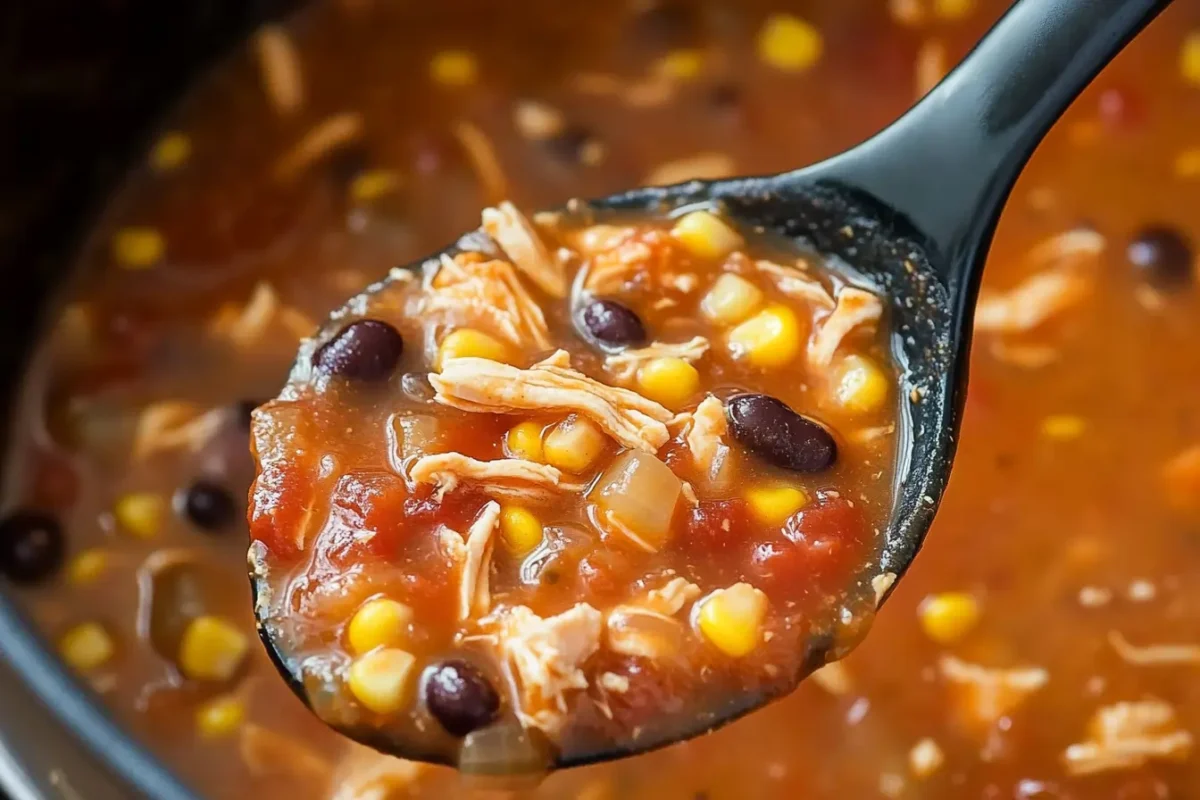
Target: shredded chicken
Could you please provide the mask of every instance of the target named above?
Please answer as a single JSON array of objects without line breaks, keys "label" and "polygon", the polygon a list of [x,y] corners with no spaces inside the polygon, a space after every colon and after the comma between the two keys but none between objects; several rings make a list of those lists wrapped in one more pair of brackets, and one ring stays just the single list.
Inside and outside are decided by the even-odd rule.
[{"label": "shredded chicken", "polygon": [[459,618],[463,620],[486,614],[490,605],[489,574],[494,542],[494,535],[500,514],[500,505],[494,501],[487,504],[469,530],[466,542],[466,557],[461,576]]},{"label": "shredded chicken", "polygon": [[506,607],[499,609],[481,623],[484,629],[495,630],[502,660],[518,690],[520,699],[517,715],[524,726],[538,728],[552,735],[560,729],[568,712],[567,693],[587,688],[587,679],[580,667],[599,648],[602,619],[601,613],[587,603],[579,603],[567,611],[544,619],[525,606]]},{"label": "shredded chicken", "polygon": [[552,358],[524,370],[483,358],[460,358],[447,360],[440,374],[432,374],[428,377],[436,392],[435,401],[461,410],[496,413],[530,410],[542,412],[576,412],[591,420],[625,447],[655,453],[670,438],[666,423],[675,416],[666,408],[632,391],[607,386],[567,367],[559,366],[565,356],[556,353]]},{"label": "shredded chicken", "polygon": [[976,308],[974,327],[976,331],[994,333],[1016,333],[1031,331],[1081,301],[1091,289],[1091,280],[1086,276],[1072,272],[1051,271],[1035,274],[1005,293],[982,293]]},{"label": "shredded chicken", "polygon": [[1120,633],[1114,630],[1109,632],[1108,639],[1112,647],[1125,662],[1138,666],[1184,664],[1200,664],[1200,645],[1176,644],[1158,644],[1141,647],[1133,645]]},{"label": "shredded chicken", "polygon": [[736,173],[736,164],[732,157],[727,154],[719,152],[705,152],[662,163],[651,170],[644,176],[641,182],[643,186],[661,186],[675,184],[693,180],[713,180],[730,177]]},{"label": "shredded chicken", "polygon": [[494,202],[499,202],[508,195],[508,184],[506,176],[490,140],[477,125],[465,121],[459,121],[452,126],[452,131],[462,147],[487,198]]},{"label": "shredded chicken", "polygon": [[240,307],[232,302],[220,307],[209,323],[209,331],[215,337],[223,338],[240,349],[247,349],[261,342],[268,332],[272,324],[278,322],[287,333],[298,340],[310,335],[316,330],[317,326],[306,314],[281,302],[273,287],[265,281],[259,281],[246,304]]},{"label": "shredded chicken", "polygon": [[555,260],[531,222],[510,202],[504,201],[495,208],[485,208],[482,213],[482,228],[497,243],[519,270],[526,274],[537,286],[552,297],[559,298],[565,297],[567,289],[566,277],[561,265]]},{"label": "shredded chicken", "polygon": [[1030,695],[1042,688],[1048,680],[1049,674],[1043,668],[1029,667],[1006,669],[989,668],[963,661],[952,656],[943,656],[939,663],[940,672],[947,681],[959,687],[963,692],[964,709],[973,721],[989,725],[1012,712]]},{"label": "shredded chicken", "polygon": [[838,292],[834,310],[819,325],[808,347],[808,360],[811,365],[822,367],[829,365],[842,341],[857,329],[872,331],[882,316],[883,306],[879,298],[872,293],[847,285]]},{"label": "shredded chicken", "polygon": [[436,532],[438,548],[440,552],[452,566],[459,566],[464,565],[467,559],[467,550],[463,535],[444,525],[438,528]]},{"label": "shredded chicken", "polygon": [[503,500],[526,501],[541,501],[549,498],[557,490],[574,492],[581,491],[581,485],[563,482],[561,471],[551,466],[521,459],[507,458],[488,461],[477,460],[458,453],[443,453],[422,456],[414,461],[408,476],[416,483],[435,484],[439,497],[454,490],[462,480],[477,484],[490,496]]},{"label": "shredded chicken", "polygon": [[643,348],[628,350],[606,357],[604,364],[606,369],[619,381],[626,382],[632,380],[641,366],[645,363],[654,359],[667,357],[678,358],[694,363],[700,360],[710,349],[710,343],[705,337],[696,336],[686,342],[678,343],[654,342]]},{"label": "shredded chicken", "polygon": [[1200,445],[1192,445],[1169,460],[1163,467],[1162,478],[1168,503],[1176,511],[1184,513],[1194,513],[1200,510]]},{"label": "shredded chicken", "polygon": [[784,294],[801,300],[823,309],[833,310],[836,304],[833,297],[821,283],[797,267],[787,266],[761,259],[754,262],[755,269],[771,280],[777,290]]},{"label": "shredded chicken", "polygon": [[876,607],[878,608],[897,579],[897,574],[888,572],[872,577],[871,584],[874,595]]},{"label": "shredded chicken", "polygon": [[618,694],[622,694],[628,691],[630,684],[629,677],[610,672],[604,672],[599,676],[598,683],[601,688],[606,691]]},{"label": "shredded chicken", "polygon": [[382,755],[364,747],[355,747],[350,755],[341,759],[337,771],[331,783],[331,800],[398,800],[409,795],[414,786],[430,768],[430,764]]},{"label": "shredded chicken", "polygon": [[216,434],[229,418],[229,410],[224,408],[214,408],[202,413],[194,405],[181,401],[164,401],[149,405],[140,412],[133,436],[131,454],[134,460],[142,460],[160,452],[182,449],[194,452],[198,450]]},{"label": "shredded chicken", "polygon": [[249,772],[257,777],[283,776],[317,782],[327,782],[332,772],[332,764],[302,741],[247,721],[240,730],[239,753]]},{"label": "shredded chicken", "polygon": [[674,578],[663,586],[613,608],[606,617],[606,636],[608,649],[616,653],[659,661],[675,656],[678,652],[685,633],[684,625],[674,616],[701,595],[701,588],[681,578]]},{"label": "shredded chicken", "polygon": [[1184,761],[1190,753],[1194,739],[1188,731],[1181,729],[1174,710],[1169,704],[1154,698],[1135,702],[1122,702],[1099,708],[1088,724],[1088,737],[1084,742],[1070,745],[1063,754],[1063,762],[1070,775],[1083,775],[1117,769],[1134,769],[1154,760]]},{"label": "shredded chicken", "polygon": [[678,255],[678,243],[667,231],[659,230],[640,231],[605,226],[601,233],[593,236],[581,234],[576,236],[581,252],[589,258],[583,284],[588,291],[600,296],[618,294],[634,283],[654,281],[659,289],[687,294],[694,290],[694,274],[674,272],[674,263]]},{"label": "shredded chicken", "polygon": [[714,477],[723,465],[729,450],[722,437],[727,433],[727,422],[723,403],[714,396],[708,395],[690,415],[690,422],[685,439],[695,464],[710,478]]},{"label": "shredded chicken", "polygon": [[364,124],[361,114],[354,112],[341,112],[325,119],[310,130],[277,160],[274,167],[274,176],[280,180],[287,180],[294,177],[328,153],[362,137]]},{"label": "shredded chicken", "polygon": [[491,331],[515,345],[525,347],[531,344],[538,349],[548,349],[551,345],[545,318],[540,308],[520,282],[512,265],[500,260],[484,260],[477,254],[460,253],[453,258],[443,254],[437,271],[421,304],[421,312],[451,311],[461,314],[473,323]]},{"label": "shredded chicken", "polygon": [[842,696],[848,695],[853,689],[853,682],[849,672],[843,663],[839,661],[829,663],[814,671],[809,678],[831,695]]},{"label": "shredded chicken", "polygon": [[1027,343],[1016,343],[997,338],[990,343],[988,348],[993,357],[1000,362],[1024,369],[1040,369],[1054,363],[1060,359],[1061,353],[1059,349],[1051,345]]},{"label": "shredded chicken", "polygon": [[275,111],[281,115],[289,115],[297,111],[304,103],[304,81],[299,58],[292,40],[283,28],[276,25],[267,25],[262,28],[255,38],[260,71],[264,92]]}]

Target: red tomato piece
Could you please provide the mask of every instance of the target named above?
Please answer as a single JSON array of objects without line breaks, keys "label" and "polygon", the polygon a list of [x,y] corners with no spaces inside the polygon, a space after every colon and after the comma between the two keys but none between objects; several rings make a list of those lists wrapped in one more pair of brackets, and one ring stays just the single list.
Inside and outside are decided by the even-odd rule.
[{"label": "red tomato piece", "polygon": [[264,464],[251,489],[249,526],[251,539],[263,543],[274,557],[290,558],[302,552],[305,528],[315,497],[316,463],[301,460],[290,462],[279,462]]},{"label": "red tomato piece", "polygon": [[686,530],[684,535],[675,539],[678,546],[687,552],[697,554],[724,552],[744,543],[752,532],[745,504],[739,499],[703,500],[696,506],[688,510],[686,516]]},{"label": "red tomato piece", "polygon": [[[384,472],[368,472],[345,475],[338,481],[331,498],[334,513],[341,513],[343,522],[359,532],[356,541],[365,542],[367,549],[374,554],[385,557],[396,552],[406,539],[413,526],[407,523],[405,505],[408,495],[404,481],[399,476]],[[362,539],[362,531],[371,533],[370,539]]]}]

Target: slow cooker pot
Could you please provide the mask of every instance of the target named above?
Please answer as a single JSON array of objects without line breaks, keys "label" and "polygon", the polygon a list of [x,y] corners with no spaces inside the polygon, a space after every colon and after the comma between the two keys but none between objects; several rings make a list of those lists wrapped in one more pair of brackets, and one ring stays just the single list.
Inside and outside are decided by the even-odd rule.
[{"label": "slow cooker pot", "polygon": [[[13,0],[0,11],[0,270],[6,284],[0,303],[0,373],[5,382],[0,397],[5,418],[15,409],[27,360],[54,306],[56,291],[83,232],[160,116],[193,77],[263,21],[289,12],[298,0],[178,0],[168,3],[145,0]],[[0,788],[16,800],[35,798],[90,800],[193,797],[190,792],[109,717],[93,696],[58,663],[0,587]]]}]

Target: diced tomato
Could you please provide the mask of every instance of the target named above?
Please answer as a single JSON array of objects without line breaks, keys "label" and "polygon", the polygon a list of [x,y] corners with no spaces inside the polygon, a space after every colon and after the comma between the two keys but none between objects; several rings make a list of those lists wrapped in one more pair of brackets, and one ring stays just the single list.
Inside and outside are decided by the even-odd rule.
[{"label": "diced tomato", "polygon": [[603,655],[596,661],[596,675],[609,672],[628,680],[628,689],[623,692],[605,692],[605,701],[612,714],[612,723],[625,733],[644,725],[658,716],[678,713],[682,710],[687,697],[693,690],[693,677],[685,671],[666,664],[656,664],[648,659],[613,655]]},{"label": "diced tomato", "polygon": [[586,593],[595,600],[614,599],[629,583],[636,576],[628,554],[624,551],[610,548],[602,548],[580,559],[577,567],[579,578]]},{"label": "diced tomato", "polygon": [[487,500],[487,497],[473,487],[463,486],[445,494],[440,500],[436,497],[434,488],[430,486],[423,486],[407,497],[403,505],[403,513],[406,518],[426,525],[435,524],[442,524],[464,534]]},{"label": "diced tomato", "polygon": [[752,533],[752,529],[744,502],[739,499],[704,500],[687,511],[685,533],[674,541],[678,547],[686,552],[697,555],[724,552],[745,542]]},{"label": "diced tomato", "polygon": [[860,508],[842,497],[825,494],[820,497],[817,504],[805,508],[790,518],[784,526],[784,535],[794,543],[805,546],[813,552],[837,552],[834,543],[856,551],[866,540],[866,524],[864,516]]},{"label": "diced tomato", "polygon": [[347,475],[340,478],[331,498],[333,511],[343,516],[343,522],[352,527],[372,534],[366,541],[367,548],[376,555],[385,557],[396,552],[414,528],[407,521],[405,506],[408,495],[404,481],[399,476],[386,472],[367,472]]},{"label": "diced tomato", "polygon": [[303,548],[303,537],[315,498],[316,464],[309,460],[298,460],[290,462],[265,463],[250,490],[249,521],[251,539],[264,543],[273,556],[287,558],[295,557]]},{"label": "diced tomato", "polygon": [[750,572],[758,585],[776,598],[793,598],[813,588],[829,591],[837,591],[856,561],[863,555],[866,527],[861,510],[844,499],[827,495],[819,500],[817,505],[806,508],[789,519],[782,530],[785,537],[760,543],[753,548],[750,557]]}]

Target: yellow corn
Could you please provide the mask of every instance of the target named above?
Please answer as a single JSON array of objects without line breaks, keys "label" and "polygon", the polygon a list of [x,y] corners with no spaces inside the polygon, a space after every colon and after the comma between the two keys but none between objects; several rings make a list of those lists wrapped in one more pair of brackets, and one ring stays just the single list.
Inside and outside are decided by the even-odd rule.
[{"label": "yellow corn", "polygon": [[435,82],[446,86],[457,87],[469,86],[477,80],[478,66],[475,58],[470,52],[455,50],[447,50],[435,54],[430,63],[430,75]]},{"label": "yellow corn", "polygon": [[369,600],[358,609],[351,619],[347,627],[347,641],[352,652],[358,654],[365,653],[378,647],[395,646],[403,643],[407,636],[407,629],[413,618],[413,611],[409,606],[394,600],[380,597]]},{"label": "yellow corn", "polygon": [[660,76],[678,80],[688,80],[696,77],[702,72],[704,65],[704,58],[702,52],[695,50],[676,50],[668,53],[657,62],[654,71]]},{"label": "yellow corn", "polygon": [[803,338],[801,324],[797,317],[788,307],[778,304],[772,304],[731,330],[728,335],[728,343],[735,358],[745,358],[751,365],[761,368],[779,368],[791,362],[800,352]]},{"label": "yellow corn", "polygon": [[671,409],[679,409],[699,391],[700,377],[695,367],[685,360],[677,357],[663,357],[653,359],[645,364],[638,370],[637,377],[638,386],[645,396]]},{"label": "yellow corn", "polygon": [[876,412],[882,408],[887,400],[889,392],[889,381],[883,370],[872,360],[864,356],[850,355],[841,360],[835,374],[834,396],[837,403],[843,410],[856,414],[864,414]]},{"label": "yellow corn", "polygon": [[808,503],[809,498],[805,491],[796,487],[784,485],[768,486],[751,487],[744,495],[752,514],[762,522],[769,525],[781,525]]},{"label": "yellow corn", "polygon": [[966,17],[973,11],[976,4],[975,0],[935,0],[934,7],[935,13],[940,17],[944,19],[960,19]]},{"label": "yellow corn", "polygon": [[757,51],[761,60],[779,70],[795,72],[808,69],[820,59],[823,48],[822,38],[818,30],[808,22],[787,14],[775,14],[768,17],[758,35],[757,42]]},{"label": "yellow corn", "polygon": [[107,569],[109,558],[107,552],[99,548],[93,548],[82,551],[71,560],[67,568],[67,578],[69,583],[76,585],[83,585],[91,583],[98,579]]},{"label": "yellow corn", "polygon": [[191,143],[189,137],[181,132],[174,131],[166,134],[155,144],[151,154],[151,165],[160,172],[168,172],[181,166],[189,159],[191,152]]},{"label": "yellow corn", "polygon": [[185,629],[181,642],[178,661],[180,670],[188,678],[194,680],[225,681],[233,677],[249,650],[249,638],[228,621],[216,616],[201,616],[192,620]]},{"label": "yellow corn", "polygon": [[349,667],[347,679],[350,690],[356,699],[369,710],[378,714],[393,714],[403,710],[409,694],[410,679],[415,663],[415,656],[405,651],[394,648],[382,648],[367,653],[357,658]]},{"label": "yellow corn", "polygon": [[1179,57],[1179,69],[1184,80],[1193,85],[1200,85],[1200,31],[1194,31],[1187,34],[1184,38]]},{"label": "yellow corn", "polygon": [[941,644],[951,644],[960,640],[976,626],[980,616],[980,609],[978,603],[972,595],[960,592],[945,592],[925,597],[918,610],[922,629],[933,640]]},{"label": "yellow corn", "polygon": [[501,508],[500,523],[501,538],[508,550],[515,555],[522,556],[532,551],[541,543],[543,536],[543,526],[536,516],[526,508],[518,506],[505,506]]},{"label": "yellow corn", "polygon": [[118,230],[114,235],[111,243],[113,259],[118,266],[133,270],[150,268],[160,262],[165,253],[165,241],[159,232],[153,228],[138,226],[132,226]]},{"label": "yellow corn", "polygon": [[98,668],[110,660],[113,655],[115,648],[111,637],[99,623],[86,622],[77,625],[70,629],[60,638],[58,648],[61,658],[76,671],[84,672]]},{"label": "yellow corn", "polygon": [[671,235],[682,244],[692,254],[705,259],[720,259],[741,247],[743,243],[742,237],[735,230],[713,213],[706,211],[694,211],[683,216],[676,222],[671,231]]},{"label": "yellow corn", "polygon": [[166,501],[161,495],[148,492],[137,492],[121,496],[114,506],[114,518],[122,530],[141,539],[150,539],[158,536],[166,509]]},{"label": "yellow corn", "polygon": [[366,171],[356,176],[351,183],[349,193],[353,201],[360,203],[368,203],[394,191],[399,184],[398,176],[394,172],[380,169]]},{"label": "yellow corn", "polygon": [[241,699],[233,695],[224,695],[217,697],[202,705],[196,712],[195,722],[197,731],[202,738],[209,739],[221,738],[236,732],[245,718],[245,704]]},{"label": "yellow corn", "polygon": [[703,636],[718,649],[731,657],[742,657],[752,652],[762,639],[762,628],[769,602],[764,593],[747,583],[739,583],[727,588],[714,591],[702,604],[697,615],[697,624]]},{"label": "yellow corn", "polygon": [[543,453],[546,463],[565,471],[573,473],[581,473],[588,469],[605,450],[608,444],[608,438],[597,426],[588,419],[576,415],[572,415],[557,425],[546,435],[543,447]]},{"label": "yellow corn", "polygon": [[542,439],[542,425],[531,421],[527,421],[518,424],[507,432],[505,442],[507,452],[511,457],[539,462],[544,460],[544,451]]},{"label": "yellow corn", "polygon": [[1041,427],[1042,434],[1047,438],[1059,441],[1067,441],[1078,439],[1086,431],[1086,423],[1084,419],[1076,415],[1065,414],[1049,415],[1043,419]]},{"label": "yellow corn", "polygon": [[758,309],[763,300],[763,294],[756,286],[738,275],[727,273],[719,277],[702,300],[700,306],[701,313],[713,323],[728,326],[735,325],[743,321]]},{"label": "yellow corn", "polygon": [[509,358],[508,346],[486,333],[471,328],[463,328],[452,331],[440,343],[438,363],[440,364],[451,358],[475,357],[504,362]]}]

